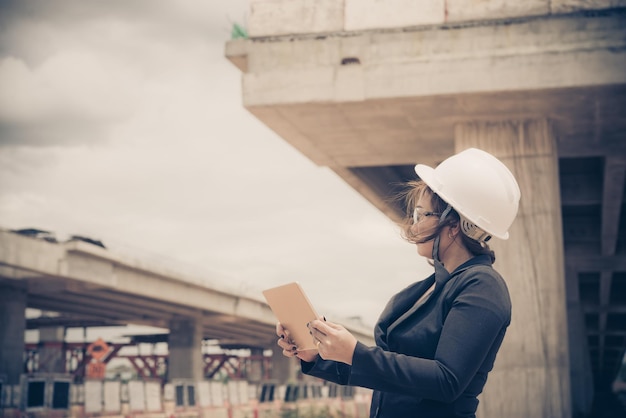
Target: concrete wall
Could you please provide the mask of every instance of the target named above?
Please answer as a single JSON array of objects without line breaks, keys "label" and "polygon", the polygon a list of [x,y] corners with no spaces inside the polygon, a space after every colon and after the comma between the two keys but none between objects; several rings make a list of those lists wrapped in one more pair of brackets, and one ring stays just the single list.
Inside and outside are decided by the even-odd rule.
[{"label": "concrete wall", "polygon": [[532,16],[562,14],[586,10],[593,10],[626,7],[626,0],[424,0],[250,0],[250,12],[248,24],[248,33],[251,38],[295,34],[321,33],[409,27],[416,26],[450,24],[486,20],[518,18]]}]

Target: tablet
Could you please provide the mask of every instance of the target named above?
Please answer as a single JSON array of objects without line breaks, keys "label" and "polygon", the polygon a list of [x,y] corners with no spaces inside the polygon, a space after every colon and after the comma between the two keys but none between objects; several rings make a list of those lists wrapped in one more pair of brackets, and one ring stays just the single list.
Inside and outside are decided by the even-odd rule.
[{"label": "tablet", "polygon": [[288,330],[291,338],[299,350],[306,350],[317,349],[307,326],[307,323],[319,317],[300,285],[296,282],[292,282],[284,285],[268,289],[262,292],[272,311],[284,328]]}]

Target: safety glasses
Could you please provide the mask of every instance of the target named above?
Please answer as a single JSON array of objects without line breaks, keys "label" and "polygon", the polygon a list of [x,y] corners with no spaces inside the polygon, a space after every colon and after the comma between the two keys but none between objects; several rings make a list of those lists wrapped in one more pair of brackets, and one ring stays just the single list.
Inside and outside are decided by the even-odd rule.
[{"label": "safety glasses", "polygon": [[420,207],[416,207],[413,212],[413,224],[416,224],[426,217],[433,216],[439,216],[442,214],[440,213],[429,211],[425,211],[424,208]]}]

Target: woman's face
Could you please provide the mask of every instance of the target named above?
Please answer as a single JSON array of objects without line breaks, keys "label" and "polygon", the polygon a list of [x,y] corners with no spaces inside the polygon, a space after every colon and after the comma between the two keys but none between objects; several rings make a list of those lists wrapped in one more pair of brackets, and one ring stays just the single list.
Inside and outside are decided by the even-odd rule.
[{"label": "woman's face", "polygon": [[[418,237],[425,237],[433,233],[438,224],[439,214],[433,212],[430,193],[426,192],[418,199],[416,207],[417,216],[414,217],[414,223],[411,228],[413,234],[417,234]],[[419,255],[428,258],[432,258],[433,240],[430,240],[424,243],[417,243],[417,251]]]}]

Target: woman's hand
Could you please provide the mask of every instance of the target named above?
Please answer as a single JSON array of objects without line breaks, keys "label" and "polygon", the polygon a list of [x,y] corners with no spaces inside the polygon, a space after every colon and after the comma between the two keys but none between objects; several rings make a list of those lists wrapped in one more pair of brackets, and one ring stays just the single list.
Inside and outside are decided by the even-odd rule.
[{"label": "woman's hand", "polygon": [[348,331],[344,327],[340,325],[318,319],[311,322],[308,325],[311,334],[317,342],[318,351],[321,358],[325,360],[332,360],[342,362],[351,365],[354,352],[357,342],[356,338]]},{"label": "woman's hand", "polygon": [[281,323],[277,323],[276,328],[276,333],[279,337],[277,344],[283,350],[283,354],[287,357],[296,357],[306,362],[313,362],[317,358],[318,354],[316,350],[308,350],[298,351],[296,346],[290,337],[288,330],[283,327]]}]

